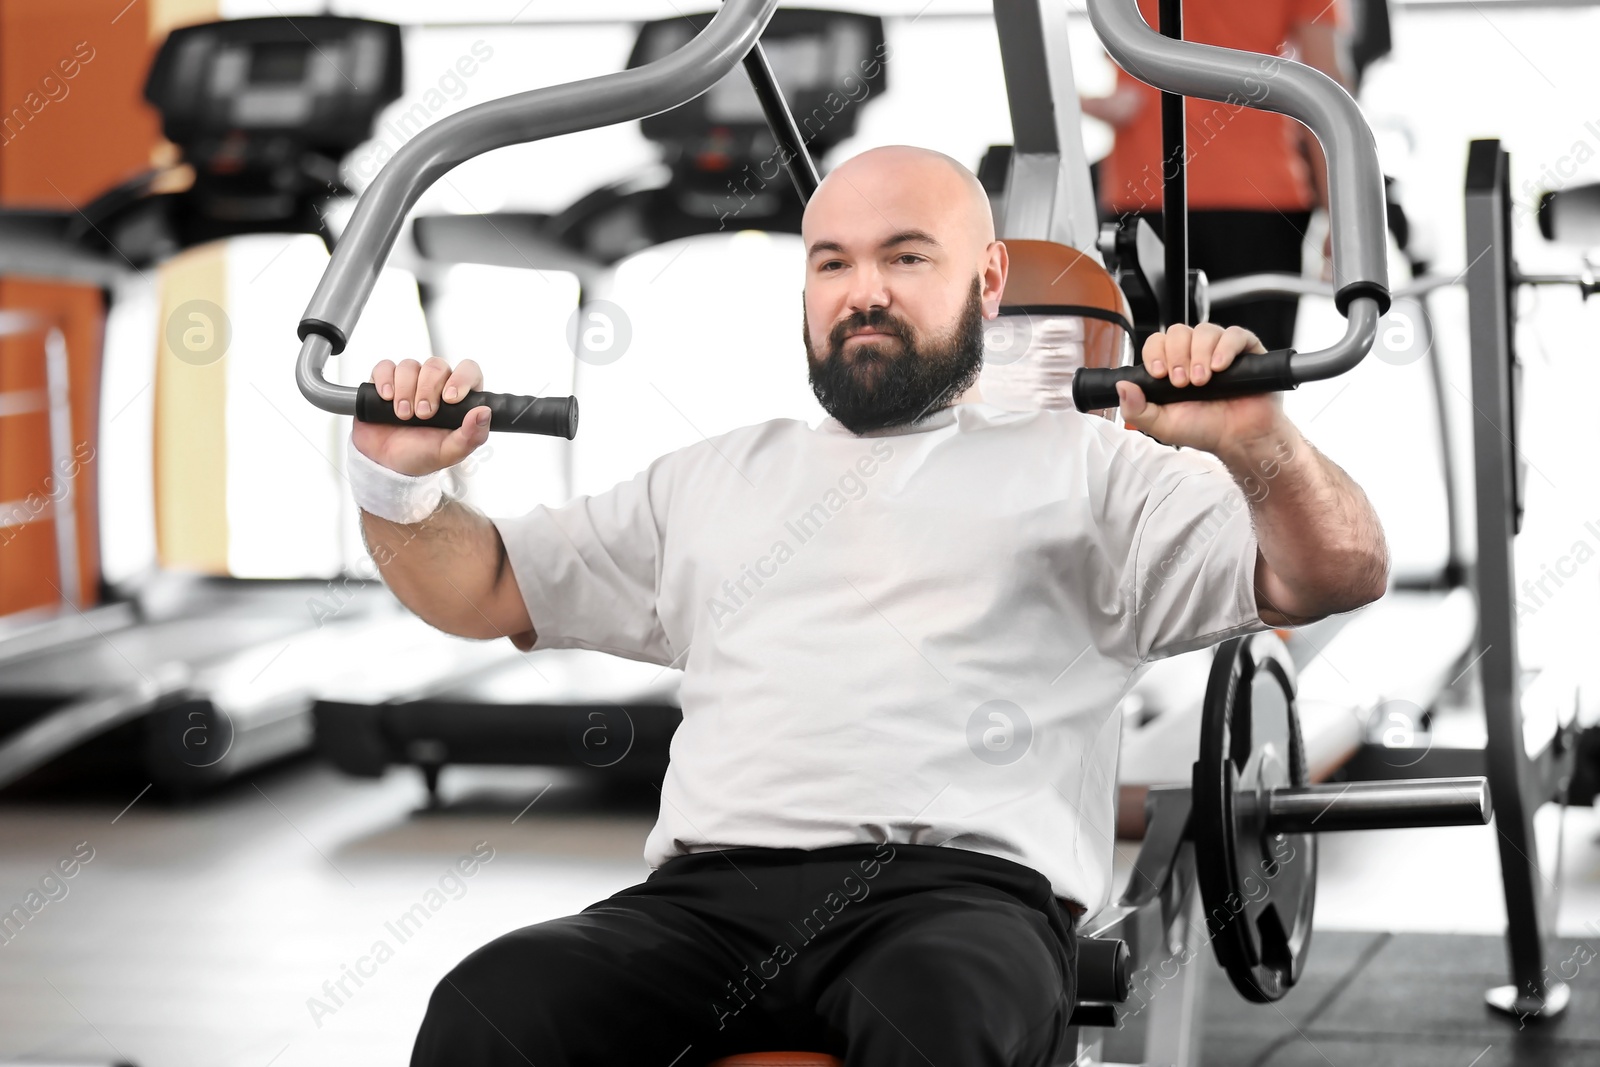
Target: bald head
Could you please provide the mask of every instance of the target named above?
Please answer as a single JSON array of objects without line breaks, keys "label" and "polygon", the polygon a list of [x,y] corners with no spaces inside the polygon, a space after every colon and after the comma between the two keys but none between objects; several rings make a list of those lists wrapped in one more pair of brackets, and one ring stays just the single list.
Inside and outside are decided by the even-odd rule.
[{"label": "bald head", "polygon": [[821,226],[835,216],[865,209],[881,211],[891,218],[910,216],[940,223],[940,228],[954,237],[960,235],[966,248],[975,255],[995,239],[991,207],[986,192],[975,175],[962,163],[943,153],[915,146],[895,145],[866,150],[839,165],[824,179],[806,207],[802,229],[804,237],[812,226]]},{"label": "bald head", "polygon": [[801,233],[806,252],[805,335],[813,388],[825,407],[848,427],[882,427],[913,421],[953,403],[978,398],[971,390],[982,361],[982,321],[997,316],[1008,264],[1005,246],[995,239],[989,198],[971,171],[943,153],[910,146],[889,146],[863,152],[830,171],[806,206]]}]

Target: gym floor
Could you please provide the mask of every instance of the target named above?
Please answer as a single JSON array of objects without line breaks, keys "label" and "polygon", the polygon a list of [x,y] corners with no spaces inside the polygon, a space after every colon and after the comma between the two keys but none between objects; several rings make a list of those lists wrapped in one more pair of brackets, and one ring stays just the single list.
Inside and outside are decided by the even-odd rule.
[{"label": "gym floor", "polygon": [[[641,849],[654,817],[657,794],[608,792],[573,772],[447,769],[442,809],[422,812],[423,789],[416,773],[397,770],[380,780],[353,780],[315,763],[301,763],[256,776],[188,807],[165,806],[134,781],[106,779],[95,792],[11,791],[0,803],[0,902],[18,899],[63,857],[84,857],[63,896],[48,903],[0,953],[0,1061],[157,1063],[174,1067],[403,1064],[432,987],[460,957],[501,932],[571,912],[646,876]],[[1568,1011],[1555,1023],[1519,1025],[1484,1008],[1482,991],[1505,980],[1502,905],[1494,828],[1380,832],[1323,839],[1314,950],[1302,984],[1277,1005],[1247,1005],[1206,955],[1204,1064],[1265,1067],[1442,1065],[1449,1067],[1559,1066],[1600,1063],[1600,990],[1586,974],[1600,953],[1600,894],[1600,813],[1568,808],[1561,852],[1564,888],[1551,967],[1581,970]],[[1549,807],[1539,827],[1552,878],[1559,810]],[[359,987],[348,975],[381,939],[393,955],[364,965]],[[456,860],[475,854],[488,857],[468,878],[448,876]],[[419,902],[430,917],[395,926]]]}]

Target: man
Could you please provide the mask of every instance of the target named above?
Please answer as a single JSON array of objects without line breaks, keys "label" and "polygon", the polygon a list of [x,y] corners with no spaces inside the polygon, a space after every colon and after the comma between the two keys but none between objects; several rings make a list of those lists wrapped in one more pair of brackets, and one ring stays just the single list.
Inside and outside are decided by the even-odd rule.
[{"label": "man", "polygon": [[[1286,51],[1354,93],[1346,0],[1191,0],[1183,5],[1183,36],[1188,41],[1262,53],[1262,62],[1242,97],[1222,102],[1192,98],[1185,105],[1189,263],[1215,281],[1257,272],[1301,273],[1303,244],[1313,208],[1327,211],[1328,193],[1325,159],[1315,135],[1292,118],[1257,108],[1271,98]],[[1163,198],[1162,122],[1159,91],[1118,68],[1116,89],[1109,96],[1082,98],[1083,113],[1109,123],[1116,133],[1112,149],[1099,168],[1102,216],[1127,227],[1144,218],[1160,235]],[[1216,309],[1215,321],[1247,328],[1273,350],[1292,346],[1299,299],[1270,295]],[[1158,25],[1158,0],[1138,0],[1142,16],[1153,27]],[[1323,246],[1324,261],[1331,255],[1331,234]]]},{"label": "man", "polygon": [[[646,854],[650,878],[576,914],[512,932],[473,953],[438,985],[414,1048],[413,1064],[702,1064],[717,1055],[770,1047],[831,1051],[855,1065],[1046,1065],[1063,1035],[1075,991],[1073,920],[1109,898],[1119,695],[1139,662],[1272,625],[1291,625],[1363,605],[1384,591],[1388,557],[1378,522],[1360,490],[1287,422],[1277,396],[1153,407],[1125,383],[1124,417],[1159,440],[1078,411],[1002,412],[977,394],[982,321],[996,317],[1009,263],[976,177],[945,155],[899,145],[859,154],[828,175],[805,211],[804,336],[813,391],[831,415],[815,429],[791,419],[745,427],[669,454],[606,493],[494,521],[439,494],[431,473],[465,458],[488,437],[486,408],[456,431],[356,423],[349,460],[369,546],[399,598],[437,628],[472,638],[511,635],[518,648],[586,647],[683,669],[683,715]],[[1201,384],[1254,341],[1247,333],[1207,327],[1155,336],[1143,354],[1152,373]],[[481,385],[477,366],[380,362],[372,379],[404,419]],[[716,329],[715,279],[707,279],[707,329]]]}]

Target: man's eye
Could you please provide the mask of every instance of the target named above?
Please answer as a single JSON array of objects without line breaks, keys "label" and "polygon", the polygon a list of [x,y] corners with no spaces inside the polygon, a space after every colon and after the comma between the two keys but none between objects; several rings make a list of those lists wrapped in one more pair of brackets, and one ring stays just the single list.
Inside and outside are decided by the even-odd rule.
[{"label": "man's eye", "polygon": [[923,257],[917,254],[905,253],[896,258],[902,262],[907,261],[914,263],[923,261]]}]

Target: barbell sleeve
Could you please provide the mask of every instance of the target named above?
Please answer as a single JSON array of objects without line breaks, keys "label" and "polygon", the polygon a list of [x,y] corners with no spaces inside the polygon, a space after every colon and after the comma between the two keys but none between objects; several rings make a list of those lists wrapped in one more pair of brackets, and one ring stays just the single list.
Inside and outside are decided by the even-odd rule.
[{"label": "barbell sleeve", "polygon": [[1265,795],[1266,809],[1265,829],[1272,833],[1312,833],[1487,824],[1493,811],[1486,777],[1450,778],[1359,782],[1267,790]]}]

